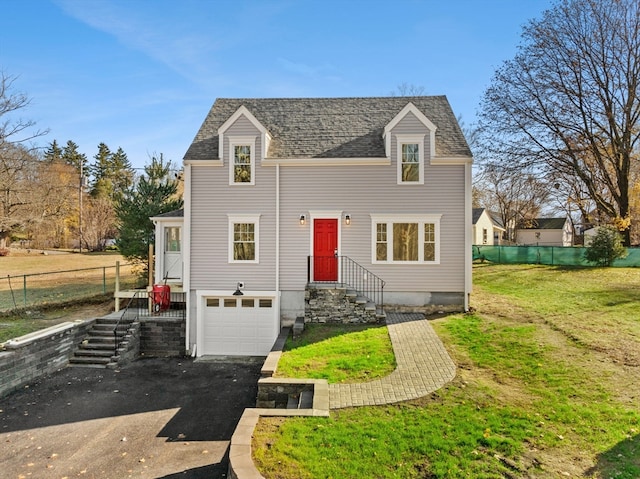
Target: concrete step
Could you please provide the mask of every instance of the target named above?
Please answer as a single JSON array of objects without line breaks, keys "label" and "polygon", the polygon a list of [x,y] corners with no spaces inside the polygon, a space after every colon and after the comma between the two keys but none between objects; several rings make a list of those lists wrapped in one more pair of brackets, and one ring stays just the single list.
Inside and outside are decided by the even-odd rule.
[{"label": "concrete step", "polygon": [[106,323],[104,324],[94,324],[92,328],[95,331],[113,331],[116,327],[120,328],[121,327],[114,323]]},{"label": "concrete step", "polygon": [[97,336],[89,335],[85,341],[89,344],[115,344],[115,339],[113,335],[109,336]]},{"label": "concrete step", "polygon": [[[99,337],[115,337],[114,332],[111,328],[111,330],[103,330],[92,328],[89,333],[89,336],[98,338]],[[126,332],[126,330],[122,329],[123,330],[118,329],[117,331],[117,335],[120,336],[124,336]]]},{"label": "concrete step", "polygon": [[81,357],[102,358],[104,357],[109,358],[114,354],[114,349],[108,350],[101,350],[83,349],[79,349],[74,353],[74,357]]},{"label": "concrete step", "polygon": [[370,311],[376,311],[377,309],[377,307],[375,303],[373,302],[367,302],[365,305],[365,310]]},{"label": "concrete step", "polygon": [[106,350],[113,351],[115,347],[115,340],[110,342],[103,342],[99,343],[89,342],[84,342],[80,344],[80,349],[91,350]]},{"label": "concrete step", "polygon": [[287,405],[287,409],[313,409],[313,391],[303,391],[298,394],[291,394],[288,399]]},{"label": "concrete step", "polygon": [[77,365],[90,365],[88,364],[97,365],[102,365],[103,367],[111,361],[111,356],[107,357],[93,357],[75,356],[70,359],[70,364]]},{"label": "concrete step", "polygon": [[312,409],[313,407],[313,391],[302,391],[300,394],[299,405],[299,409]]},{"label": "concrete step", "polygon": [[75,363],[70,361],[68,365],[69,367],[84,368],[88,368],[103,369],[107,368],[107,364],[84,363]]}]

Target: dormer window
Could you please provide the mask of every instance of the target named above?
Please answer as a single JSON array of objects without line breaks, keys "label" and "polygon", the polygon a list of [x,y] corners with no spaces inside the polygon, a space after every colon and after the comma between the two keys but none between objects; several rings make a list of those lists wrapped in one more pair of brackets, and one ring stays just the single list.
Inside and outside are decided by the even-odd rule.
[{"label": "dormer window", "polygon": [[229,181],[230,185],[255,185],[255,137],[251,138],[230,138],[229,143],[230,160],[229,158],[230,177]]},{"label": "dormer window", "polygon": [[398,184],[424,184],[424,135],[396,135],[397,145],[397,180]]}]

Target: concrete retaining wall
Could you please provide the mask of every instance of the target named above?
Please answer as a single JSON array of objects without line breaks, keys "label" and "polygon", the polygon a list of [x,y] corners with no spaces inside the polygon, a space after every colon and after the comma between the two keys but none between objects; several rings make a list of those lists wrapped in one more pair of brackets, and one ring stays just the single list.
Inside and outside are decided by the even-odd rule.
[{"label": "concrete retaining wall", "polygon": [[6,342],[0,354],[0,397],[29,383],[43,375],[50,374],[66,366],[78,345],[84,339],[95,320],[91,319],[63,323]]}]

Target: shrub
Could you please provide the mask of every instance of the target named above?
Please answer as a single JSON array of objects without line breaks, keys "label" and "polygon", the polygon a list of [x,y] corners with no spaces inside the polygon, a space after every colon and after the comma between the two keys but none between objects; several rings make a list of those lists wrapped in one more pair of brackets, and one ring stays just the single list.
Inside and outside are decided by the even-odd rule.
[{"label": "shrub", "polygon": [[3,256],[8,256],[10,252],[10,250],[5,248],[0,248],[0,257]]},{"label": "shrub", "polygon": [[615,259],[627,257],[627,251],[622,242],[622,237],[616,228],[612,226],[603,226],[598,228],[596,233],[587,246],[585,252],[585,259],[590,262],[594,263],[598,266],[607,267],[611,265]]}]

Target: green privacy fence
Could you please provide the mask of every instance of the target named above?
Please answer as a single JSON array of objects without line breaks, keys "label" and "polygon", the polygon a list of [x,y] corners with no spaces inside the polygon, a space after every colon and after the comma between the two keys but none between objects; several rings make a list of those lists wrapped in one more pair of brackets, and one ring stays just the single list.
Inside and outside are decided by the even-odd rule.
[{"label": "green privacy fence", "polygon": [[[584,255],[586,248],[582,247],[529,246],[503,246],[473,245],[473,259],[503,264],[538,264],[568,266],[593,266],[593,264],[586,261]],[[613,267],[640,267],[640,248],[627,248],[628,256],[623,259],[614,260]]]},{"label": "green privacy fence", "polygon": [[[108,267],[96,267],[53,272],[0,277],[0,313],[22,309],[66,303],[106,294],[112,294],[115,290],[116,265]],[[139,281],[139,277],[131,264],[120,265],[120,289],[134,288]]]}]

